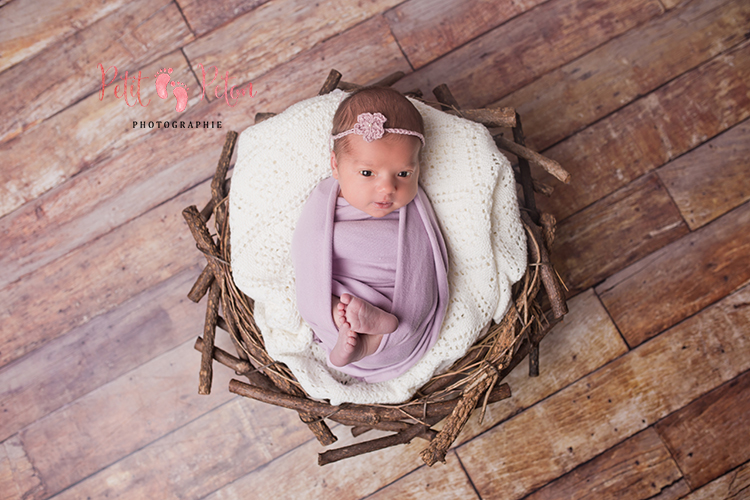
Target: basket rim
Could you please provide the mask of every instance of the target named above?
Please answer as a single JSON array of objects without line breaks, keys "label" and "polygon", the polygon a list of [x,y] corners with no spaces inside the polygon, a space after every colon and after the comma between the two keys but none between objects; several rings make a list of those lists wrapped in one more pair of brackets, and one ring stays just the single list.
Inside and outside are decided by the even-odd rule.
[{"label": "basket rim", "polygon": [[[483,394],[482,415],[487,404],[511,396],[507,384],[498,385],[526,355],[530,354],[530,376],[538,372],[538,346],[542,338],[567,312],[562,281],[550,262],[549,251],[554,238],[555,220],[551,215],[537,213],[528,161],[519,154],[516,181],[523,190],[523,202],[519,201],[522,223],[527,235],[527,266],[523,277],[513,285],[511,305],[500,323],[491,322],[489,329],[446,371],[432,376],[409,400],[396,404],[344,404],[337,407],[308,396],[288,366],[269,357],[253,314],[254,301],[238,289],[231,272],[230,229],[228,219],[228,196],[232,179],[226,179],[230,160],[238,135],[229,131],[211,186],[212,197],[202,211],[193,206],[182,211],[200,249],[209,262],[188,296],[196,302],[210,289],[203,339],[195,343],[202,352],[200,393],[210,394],[211,365],[213,358],[247,377],[250,385],[234,379],[230,384],[230,391],[277,405],[295,409],[323,444],[331,444],[336,439],[323,421],[328,419],[350,425],[354,434],[357,429],[375,429],[394,430],[401,443],[405,438],[422,437],[432,442],[422,455],[428,465],[444,460],[446,452]],[[216,325],[229,332],[237,352],[237,358],[214,347],[214,333]],[[444,84],[433,90],[445,112],[463,114]],[[340,81],[341,74],[333,69],[320,93],[357,86]],[[352,456],[344,448],[326,452],[320,457],[325,463]],[[524,146],[520,117],[514,110],[514,144]],[[542,308],[540,291],[545,292],[551,306],[552,319]],[[357,454],[369,452],[378,439],[357,445]],[[448,422],[437,435],[429,428],[449,415]],[[215,219],[216,242],[205,226],[212,215]],[[380,81],[389,85],[398,79],[395,73]],[[273,114],[257,114],[256,123],[268,117]],[[490,120],[478,113],[473,121]],[[219,302],[222,306],[223,318],[218,316]],[[322,458],[333,451],[336,457]]]}]

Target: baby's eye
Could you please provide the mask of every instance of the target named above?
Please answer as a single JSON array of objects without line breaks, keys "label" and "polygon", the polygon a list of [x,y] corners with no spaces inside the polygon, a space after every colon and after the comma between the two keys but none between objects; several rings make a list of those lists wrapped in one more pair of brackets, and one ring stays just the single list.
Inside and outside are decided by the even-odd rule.
[{"label": "baby's eye", "polygon": [[411,176],[411,172],[407,171],[401,171],[403,172],[399,172],[398,175],[400,177],[407,177]]},{"label": "baby's eye", "polygon": [[360,171],[360,174],[366,177],[368,177],[372,176],[372,171],[367,170],[364,170]]}]

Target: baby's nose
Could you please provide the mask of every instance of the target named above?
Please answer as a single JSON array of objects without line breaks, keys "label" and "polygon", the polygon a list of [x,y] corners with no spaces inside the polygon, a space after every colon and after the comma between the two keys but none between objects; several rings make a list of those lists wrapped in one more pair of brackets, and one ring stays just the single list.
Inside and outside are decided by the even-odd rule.
[{"label": "baby's nose", "polygon": [[396,184],[395,183],[392,179],[386,178],[381,180],[379,184],[379,191],[382,192],[386,193],[390,193],[394,192],[396,188]]}]

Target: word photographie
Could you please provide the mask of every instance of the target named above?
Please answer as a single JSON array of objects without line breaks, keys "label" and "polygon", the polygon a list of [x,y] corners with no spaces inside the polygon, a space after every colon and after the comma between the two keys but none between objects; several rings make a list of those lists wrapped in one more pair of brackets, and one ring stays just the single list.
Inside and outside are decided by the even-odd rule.
[{"label": "word photographie", "polygon": [[160,120],[156,121],[132,121],[132,128],[150,128],[148,129],[157,128],[185,128],[189,129],[196,128],[222,128],[222,121],[194,121],[188,121],[186,126],[186,121],[168,121],[170,120],[163,121]]}]

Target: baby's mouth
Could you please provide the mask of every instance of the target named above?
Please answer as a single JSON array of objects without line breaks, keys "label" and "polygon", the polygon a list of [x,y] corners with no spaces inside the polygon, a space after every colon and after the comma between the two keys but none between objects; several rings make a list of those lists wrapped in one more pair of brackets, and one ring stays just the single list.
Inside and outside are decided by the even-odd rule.
[{"label": "baby's mouth", "polygon": [[374,205],[379,208],[384,209],[388,208],[393,205],[393,202],[387,201],[385,202],[374,202]]}]

